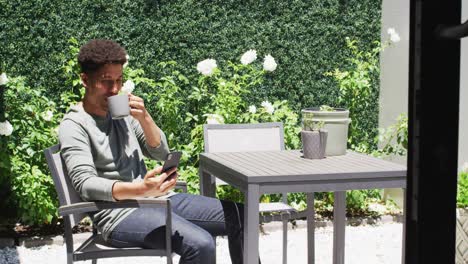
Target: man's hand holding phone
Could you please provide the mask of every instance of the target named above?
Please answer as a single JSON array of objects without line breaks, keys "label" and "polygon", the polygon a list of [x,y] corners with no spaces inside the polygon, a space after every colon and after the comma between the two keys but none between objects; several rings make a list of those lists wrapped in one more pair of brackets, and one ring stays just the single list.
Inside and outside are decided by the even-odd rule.
[{"label": "man's hand holding phone", "polygon": [[[162,172],[162,167],[160,166],[148,172],[145,176],[143,182],[143,197],[156,197],[161,196],[167,194],[170,190],[174,188],[176,184],[177,172],[177,168],[173,168],[165,172]],[[176,178],[171,180],[167,180],[170,176]]]},{"label": "man's hand holding phone", "polygon": [[[177,181],[176,180],[178,175],[176,167],[166,171],[164,174],[162,171],[163,167],[161,166],[149,171],[148,171],[144,177],[143,181],[125,182],[118,181],[113,185],[112,190],[112,195],[115,200],[133,199],[140,197],[158,197],[166,194],[175,187]],[[174,179],[166,180],[169,176],[174,177]]]},{"label": "man's hand holding phone", "polygon": [[177,180],[178,175],[177,168],[182,152],[172,152],[167,155],[165,162],[162,167],[156,168],[150,171],[145,175],[143,183],[144,185],[144,197],[155,197],[159,196],[164,195],[168,192],[175,187]]}]

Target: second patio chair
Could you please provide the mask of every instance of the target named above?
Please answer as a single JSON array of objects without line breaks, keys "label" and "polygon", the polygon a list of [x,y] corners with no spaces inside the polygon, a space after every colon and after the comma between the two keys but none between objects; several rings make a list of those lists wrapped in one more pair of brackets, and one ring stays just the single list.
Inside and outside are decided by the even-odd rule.
[{"label": "second patio chair", "polygon": [[[280,121],[273,123],[245,124],[210,124],[204,125],[204,149],[206,153],[223,152],[260,151],[277,151],[284,150],[284,134],[283,125]],[[297,215],[297,211],[287,203],[287,193],[282,193],[282,202],[270,203],[260,203],[259,210],[261,214],[261,222],[279,221],[283,221],[283,263],[287,264],[287,224],[289,219],[294,219]],[[216,185],[226,185],[226,183],[216,177]]]}]

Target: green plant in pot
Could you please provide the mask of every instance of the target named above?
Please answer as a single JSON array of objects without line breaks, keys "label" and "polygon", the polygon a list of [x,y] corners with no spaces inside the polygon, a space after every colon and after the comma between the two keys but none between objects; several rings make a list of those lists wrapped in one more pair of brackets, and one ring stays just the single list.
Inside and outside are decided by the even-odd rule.
[{"label": "green plant in pot", "polygon": [[310,119],[306,120],[303,120],[303,129],[301,132],[301,137],[303,149],[303,154],[304,158],[313,159],[321,159],[325,157],[325,151],[327,143],[328,131],[322,128],[324,127],[324,121],[313,121]]},{"label": "green plant in pot", "polygon": [[318,107],[313,107],[304,109],[301,111],[302,115],[302,122],[306,131],[309,128],[308,124],[315,122],[323,122],[323,129],[328,130],[328,143],[325,150],[325,156],[330,156],[343,155],[346,153],[348,136],[348,128],[351,121],[348,110],[343,108],[337,108],[325,105]]},{"label": "green plant in pot", "polygon": [[321,105],[319,108],[320,111],[325,112],[336,112],[337,110],[333,107],[326,105]]}]

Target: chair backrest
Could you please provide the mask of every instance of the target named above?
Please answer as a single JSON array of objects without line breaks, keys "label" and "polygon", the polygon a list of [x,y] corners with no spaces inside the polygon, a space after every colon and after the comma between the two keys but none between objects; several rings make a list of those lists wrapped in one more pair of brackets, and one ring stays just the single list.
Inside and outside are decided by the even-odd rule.
[{"label": "chair backrest", "polygon": [[[59,202],[60,206],[69,205],[83,201],[72,185],[71,181],[66,170],[66,167],[60,154],[60,145],[57,144],[49,148],[44,150],[48,166],[51,172],[57,194],[58,194]],[[70,217],[71,226],[74,226],[80,222],[87,214],[75,214]]]},{"label": "chair backrest", "polygon": [[252,151],[265,151],[284,150],[284,137],[283,124],[280,122],[275,122],[273,123],[243,124],[208,124],[204,125],[204,149],[206,153],[223,152]]}]

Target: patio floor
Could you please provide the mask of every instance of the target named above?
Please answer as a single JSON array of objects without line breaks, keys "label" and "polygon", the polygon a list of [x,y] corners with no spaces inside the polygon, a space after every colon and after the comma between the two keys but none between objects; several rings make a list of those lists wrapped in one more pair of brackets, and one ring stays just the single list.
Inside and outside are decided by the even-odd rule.
[{"label": "patio floor", "polygon": [[[358,226],[347,226],[346,233],[346,250],[345,263],[350,264],[397,264],[401,262],[402,223],[386,223],[385,224]],[[28,248],[20,247],[0,250],[0,263],[11,264],[23,263],[42,264],[66,263],[65,246],[45,246],[36,248]],[[263,263],[268,264],[281,263],[281,243],[282,235],[280,223],[270,223],[263,226],[266,233],[260,236],[260,255]],[[298,221],[298,228],[290,229],[288,233],[288,263],[307,263],[306,240],[306,221]],[[333,231],[331,227],[316,228],[316,264],[332,264],[332,245]],[[135,263],[146,264],[165,264],[165,259],[154,257],[139,257],[137,258],[124,258],[99,260],[98,263],[103,264]],[[217,238],[217,264],[231,264],[226,238]],[[179,257],[175,254],[174,261],[178,264]],[[92,263],[87,261],[78,263]]]}]

